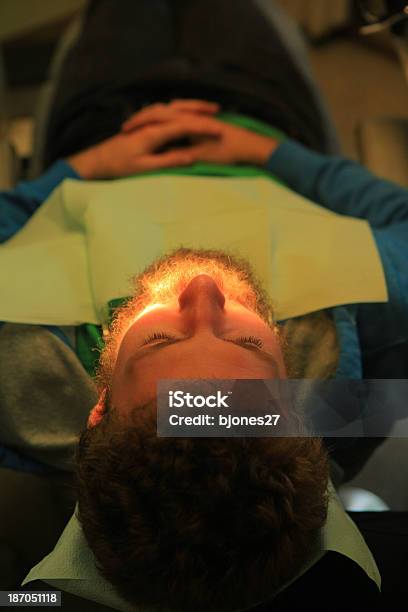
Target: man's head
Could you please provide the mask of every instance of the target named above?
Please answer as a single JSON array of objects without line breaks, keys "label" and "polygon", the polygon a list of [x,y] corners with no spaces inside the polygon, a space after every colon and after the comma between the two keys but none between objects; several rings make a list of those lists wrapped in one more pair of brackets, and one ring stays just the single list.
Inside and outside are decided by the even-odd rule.
[{"label": "man's head", "polygon": [[219,252],[181,249],[151,265],[137,280],[134,297],[118,311],[105,349],[101,356],[98,383],[106,391],[79,442],[77,475],[79,518],[86,538],[95,555],[101,574],[114,585],[121,596],[135,605],[176,610],[230,610],[248,607],[271,596],[274,590],[293,577],[307,558],[326,517],[328,468],[327,455],[320,440],[308,438],[157,438],[155,384],[160,378],[256,378],[260,379],[281,378],[292,375],[290,353],[273,321],[273,310],[247,264]]},{"label": "man's head", "polygon": [[128,411],[133,405],[147,402],[154,398],[158,379],[206,378],[265,379],[286,377],[290,368],[290,360],[286,352],[287,348],[281,338],[278,326],[274,324],[272,306],[252,272],[249,264],[218,251],[181,249],[154,262],[143,274],[136,277],[134,297],[117,312],[110,335],[100,359],[98,379],[100,389],[106,388],[109,401],[122,411]]}]

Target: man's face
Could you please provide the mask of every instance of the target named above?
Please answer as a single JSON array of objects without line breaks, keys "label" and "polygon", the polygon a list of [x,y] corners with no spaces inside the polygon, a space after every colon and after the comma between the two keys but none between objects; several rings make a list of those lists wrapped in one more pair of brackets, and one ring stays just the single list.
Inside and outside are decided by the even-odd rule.
[{"label": "man's face", "polygon": [[274,325],[272,308],[254,279],[248,265],[217,251],[180,249],[172,254],[157,261],[136,279],[136,291],[132,300],[118,312],[109,338],[100,360],[99,383],[108,389],[111,402],[118,410],[125,412],[137,404],[143,404],[155,398],[157,381],[161,379],[193,379],[197,378],[242,379],[267,379],[288,377],[278,327]]}]

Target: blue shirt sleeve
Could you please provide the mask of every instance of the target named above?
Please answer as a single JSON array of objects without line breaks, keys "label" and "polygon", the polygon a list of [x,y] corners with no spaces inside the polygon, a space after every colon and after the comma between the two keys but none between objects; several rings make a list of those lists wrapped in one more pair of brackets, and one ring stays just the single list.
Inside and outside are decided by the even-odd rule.
[{"label": "blue shirt sleeve", "polygon": [[389,181],[380,179],[359,164],[339,156],[327,156],[311,151],[302,145],[291,140],[287,140],[280,145],[267,161],[266,168],[287,184],[294,191],[336,213],[367,220],[373,228],[384,228],[393,223],[408,221],[408,190]]},{"label": "blue shirt sleeve", "polygon": [[13,236],[27,221],[37,209],[48,197],[51,193],[64,179],[69,178],[80,179],[80,177],[70,165],[63,160],[59,160],[50,167],[47,172],[37,179],[30,181],[25,181],[18,184],[14,190],[6,192],[0,192],[0,243],[4,242]]},{"label": "blue shirt sleeve", "polygon": [[268,170],[281,179],[294,191],[336,213],[367,220],[371,227],[382,262],[388,290],[389,299],[387,303],[375,303],[359,304],[358,320],[360,341],[363,351],[367,353],[374,353],[395,345],[408,342],[408,238],[408,190],[387,180],[380,179],[357,163],[338,156],[326,156],[309,150],[302,145],[289,140],[281,144],[268,160],[266,166]]}]

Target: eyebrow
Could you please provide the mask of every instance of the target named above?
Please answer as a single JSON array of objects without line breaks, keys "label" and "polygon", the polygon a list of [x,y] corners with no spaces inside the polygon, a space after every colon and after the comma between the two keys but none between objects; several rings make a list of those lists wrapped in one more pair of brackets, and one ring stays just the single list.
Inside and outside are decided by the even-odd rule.
[{"label": "eyebrow", "polygon": [[[149,355],[157,352],[162,349],[166,348],[171,345],[186,341],[189,338],[181,338],[179,339],[170,340],[142,348],[131,358],[130,363],[132,364]],[[276,360],[273,355],[258,347],[244,346],[240,343],[227,339],[222,340],[233,344],[260,357],[266,363],[273,368],[275,374],[279,373]]]}]

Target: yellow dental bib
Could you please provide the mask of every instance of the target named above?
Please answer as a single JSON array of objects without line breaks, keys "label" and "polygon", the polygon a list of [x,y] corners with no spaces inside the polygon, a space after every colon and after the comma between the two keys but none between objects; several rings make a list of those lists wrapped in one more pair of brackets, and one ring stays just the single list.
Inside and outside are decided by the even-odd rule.
[{"label": "yellow dental bib", "polygon": [[109,300],[130,294],[129,280],[159,256],[176,247],[208,248],[221,249],[249,260],[274,304],[276,320],[280,320],[342,304],[366,302],[386,302],[388,298],[382,263],[368,222],[336,214],[313,203],[266,177],[241,177],[183,176],[164,174],[109,181],[85,182],[69,179],[64,181],[38,210],[20,232],[0,247],[0,320],[21,323],[71,325],[86,323],[100,324],[106,320],[106,305]]}]

